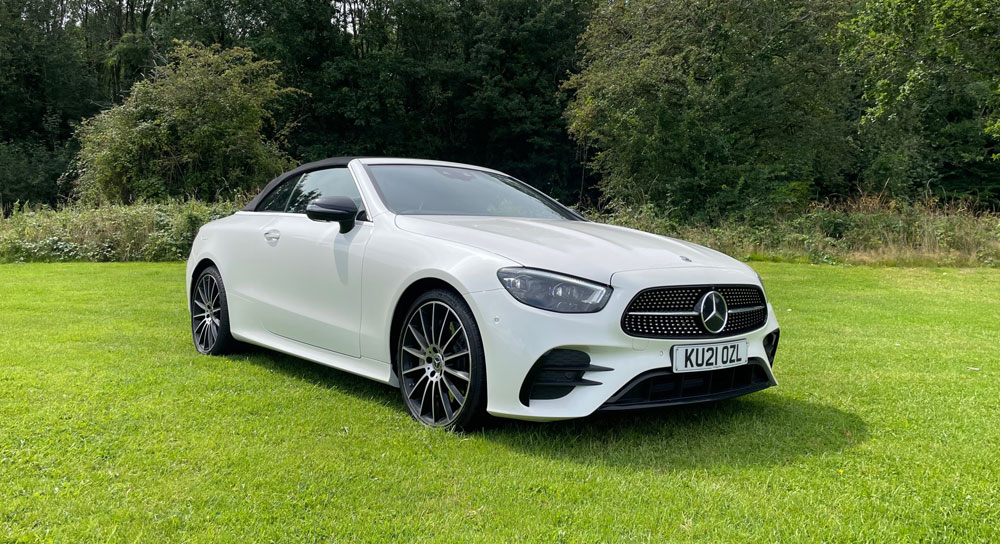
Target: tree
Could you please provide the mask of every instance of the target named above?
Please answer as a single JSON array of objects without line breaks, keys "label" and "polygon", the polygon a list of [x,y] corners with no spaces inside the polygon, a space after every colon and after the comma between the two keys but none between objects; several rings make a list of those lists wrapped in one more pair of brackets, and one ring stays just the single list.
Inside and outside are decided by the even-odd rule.
[{"label": "tree", "polygon": [[124,102],[85,121],[78,132],[81,148],[77,157],[79,173],[76,188],[78,195],[89,201],[133,202],[139,199],[160,199],[166,197],[194,197],[207,200],[227,198],[260,185],[289,166],[290,160],[280,147],[279,133],[273,123],[273,114],[281,98],[298,92],[281,86],[277,62],[256,59],[250,50],[178,43],[170,55],[171,63],[155,70],[151,78],[135,84]]},{"label": "tree", "polygon": [[919,190],[955,195],[972,194],[994,202],[1000,199],[1000,13],[1000,3],[992,0],[868,0],[844,27],[844,64],[860,71],[865,102],[859,130],[866,149],[865,183],[872,187],[909,195]]},{"label": "tree", "polygon": [[850,83],[838,66],[838,49],[830,38],[843,14],[835,0],[769,0],[761,3],[732,0],[612,0],[596,12],[582,39],[585,54],[583,70],[569,81],[568,88],[576,94],[567,111],[572,134],[597,151],[592,166],[604,176],[602,188],[607,197],[638,203],[650,203],[672,210],[678,217],[714,218],[736,212],[750,218],[802,204],[821,195],[845,190],[856,151],[850,138],[852,126],[845,112],[850,104]]},{"label": "tree", "polygon": [[468,92],[458,101],[456,115],[462,129],[460,139],[448,152],[458,160],[490,165],[509,172],[566,201],[574,201],[581,196],[581,167],[574,144],[568,136],[564,113],[569,97],[559,88],[572,71],[579,69],[580,54],[576,49],[577,41],[587,25],[594,1],[508,0],[472,3],[459,26],[467,58]]},{"label": "tree", "polygon": [[[561,113],[567,100],[559,85],[580,58],[575,46],[594,0],[135,0],[121,3],[102,0],[1,0],[0,9],[0,142],[10,143],[4,154],[15,171],[35,158],[15,155],[42,145],[60,161],[70,154],[56,154],[73,131],[72,125],[102,109],[128,105],[134,84],[155,74],[157,65],[165,64],[174,39],[249,49],[264,59],[280,62],[286,85],[307,91],[311,99],[290,101],[272,122],[279,126],[294,118],[297,129],[286,133],[288,153],[302,161],[334,155],[401,155],[475,162],[506,170],[562,197],[573,198],[579,193],[581,167]],[[60,189],[52,177],[44,191],[29,191],[23,182],[1,191],[5,200],[47,194],[54,201]],[[117,188],[152,184],[138,193],[158,194],[162,176],[144,171],[139,179]],[[56,135],[39,133],[52,114],[60,120]],[[107,117],[124,123],[131,105]],[[81,186],[96,187],[85,178]]]},{"label": "tree", "polygon": [[332,155],[403,155],[478,163],[502,169],[566,198],[576,197],[580,170],[575,147],[566,133],[562,113],[566,102],[559,85],[580,59],[574,45],[586,24],[592,0],[395,0],[354,0],[315,6],[305,13],[298,2],[269,4],[274,15],[259,17],[268,23],[245,38],[255,51],[281,61],[290,83],[309,92],[312,99],[304,105],[300,129],[290,141],[296,153],[309,160]]},{"label": "tree", "polygon": [[6,213],[15,201],[54,205],[60,198],[62,190],[57,181],[73,153],[67,143],[73,122],[96,111],[98,107],[88,99],[96,92],[97,83],[82,54],[81,32],[73,25],[64,23],[67,7],[65,2],[54,0],[1,0],[0,5],[0,213]]}]

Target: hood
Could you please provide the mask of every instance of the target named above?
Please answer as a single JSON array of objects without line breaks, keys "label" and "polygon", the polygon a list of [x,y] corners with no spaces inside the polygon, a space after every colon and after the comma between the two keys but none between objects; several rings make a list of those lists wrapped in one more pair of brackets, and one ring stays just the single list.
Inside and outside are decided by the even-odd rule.
[{"label": "hood", "polygon": [[626,228],[585,221],[527,219],[495,217],[398,215],[395,220],[399,229],[474,247],[500,255],[524,266],[564,273],[609,284],[613,274],[624,271],[689,267],[746,269],[746,265],[719,252],[683,241]]}]

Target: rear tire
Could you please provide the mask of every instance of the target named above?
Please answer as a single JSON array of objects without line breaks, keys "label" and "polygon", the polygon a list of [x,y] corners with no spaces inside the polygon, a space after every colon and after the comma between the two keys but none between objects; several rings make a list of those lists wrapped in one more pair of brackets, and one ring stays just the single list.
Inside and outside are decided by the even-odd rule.
[{"label": "rear tire", "polygon": [[204,269],[195,279],[192,289],[190,307],[192,335],[195,346],[200,353],[210,355],[219,355],[231,351],[235,344],[231,334],[227,298],[224,284],[217,268],[211,266]]},{"label": "rear tire", "polygon": [[404,404],[412,417],[426,426],[460,431],[472,430],[481,426],[486,417],[486,375],[485,358],[480,333],[471,310],[461,297],[448,290],[434,289],[418,297],[409,308],[396,341],[396,368]]}]

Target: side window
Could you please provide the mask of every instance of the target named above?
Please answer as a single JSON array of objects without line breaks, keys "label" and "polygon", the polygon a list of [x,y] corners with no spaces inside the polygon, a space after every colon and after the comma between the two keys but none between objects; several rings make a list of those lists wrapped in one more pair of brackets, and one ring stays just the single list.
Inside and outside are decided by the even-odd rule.
[{"label": "side window", "polygon": [[352,198],[361,210],[363,207],[363,203],[355,182],[349,170],[345,167],[340,167],[314,171],[303,174],[291,193],[286,210],[289,213],[305,213],[308,203],[313,199],[323,196],[346,196]]},{"label": "side window", "polygon": [[284,212],[290,196],[302,175],[298,175],[290,178],[284,181],[272,190],[257,206],[255,211]]}]

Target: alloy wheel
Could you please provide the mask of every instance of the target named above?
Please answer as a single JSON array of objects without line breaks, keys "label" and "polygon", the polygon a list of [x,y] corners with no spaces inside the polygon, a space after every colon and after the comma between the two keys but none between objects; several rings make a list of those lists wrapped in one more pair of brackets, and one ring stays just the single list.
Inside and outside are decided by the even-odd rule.
[{"label": "alloy wheel", "polygon": [[431,300],[418,307],[410,316],[401,333],[399,360],[401,384],[406,402],[411,412],[424,424],[435,427],[444,427],[453,423],[458,417],[466,403],[472,381],[471,370],[471,355],[467,332],[453,309],[443,301]]},{"label": "alloy wheel", "polygon": [[220,291],[218,283],[214,276],[206,273],[200,277],[193,295],[192,323],[194,340],[199,351],[206,353],[210,352],[216,344],[220,332],[222,307],[220,303]]}]

